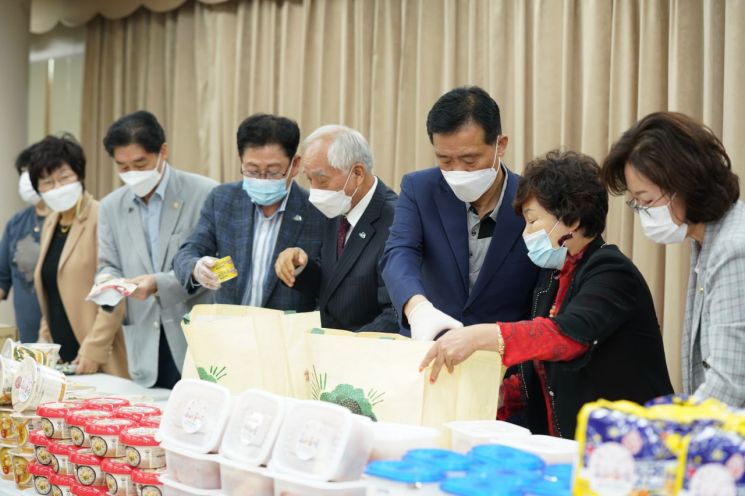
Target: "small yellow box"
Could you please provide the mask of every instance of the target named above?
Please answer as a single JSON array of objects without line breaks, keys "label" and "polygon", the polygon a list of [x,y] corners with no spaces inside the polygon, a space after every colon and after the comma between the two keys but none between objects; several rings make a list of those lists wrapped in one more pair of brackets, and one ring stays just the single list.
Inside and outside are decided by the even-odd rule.
[{"label": "small yellow box", "polygon": [[237,277],[238,273],[235,267],[231,256],[227,256],[223,258],[215,261],[211,269],[217,276],[220,283],[222,283]]}]

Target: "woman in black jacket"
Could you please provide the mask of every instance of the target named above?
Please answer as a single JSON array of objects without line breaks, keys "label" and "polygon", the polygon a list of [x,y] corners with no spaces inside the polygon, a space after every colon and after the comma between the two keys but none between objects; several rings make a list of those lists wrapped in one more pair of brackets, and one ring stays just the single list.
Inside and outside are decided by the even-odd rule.
[{"label": "woman in black jacket", "polygon": [[640,403],[672,392],[664,354],[662,339],[650,292],[643,277],[634,264],[613,245],[606,244],[601,237],[608,209],[608,195],[599,178],[599,167],[591,157],[577,153],[553,151],[527,165],[517,191],[513,208],[525,218],[526,226],[523,234],[530,259],[542,269],[533,297],[532,320],[512,323],[481,324],[451,330],[435,343],[421,364],[421,370],[434,361],[430,379],[433,383],[443,365],[450,371],[477,350],[493,350],[501,353],[504,365],[515,371],[503,384],[504,404],[499,418],[519,418],[536,434],[574,437],[577,414],[584,403],[602,398],[613,400],[625,399]]}]

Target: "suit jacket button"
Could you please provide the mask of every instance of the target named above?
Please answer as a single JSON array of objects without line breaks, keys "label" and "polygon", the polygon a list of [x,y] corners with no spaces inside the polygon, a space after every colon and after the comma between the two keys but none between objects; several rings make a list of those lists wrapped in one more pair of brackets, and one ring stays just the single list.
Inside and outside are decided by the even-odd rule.
[{"label": "suit jacket button", "polygon": [[156,321],[153,323],[153,327],[157,328],[158,326],[159,328],[159,323],[160,322]]},{"label": "suit jacket button", "polygon": [[699,287],[698,290],[701,294],[702,293],[704,292],[704,288],[703,287]]}]

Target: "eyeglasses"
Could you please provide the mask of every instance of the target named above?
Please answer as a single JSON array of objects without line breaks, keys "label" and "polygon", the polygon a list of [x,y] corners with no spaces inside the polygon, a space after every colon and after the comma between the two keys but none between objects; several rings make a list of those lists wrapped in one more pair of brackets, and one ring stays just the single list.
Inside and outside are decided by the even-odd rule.
[{"label": "eyeglasses", "polygon": [[[667,193],[663,193],[663,194],[653,201],[650,202],[645,205],[640,204],[640,203],[635,197],[625,201],[626,205],[630,207],[636,214],[641,214],[642,212],[650,216],[649,209],[654,207],[657,202],[661,199],[667,195]],[[674,198],[675,194],[670,197],[670,202]]]},{"label": "eyeglasses", "polygon": [[257,179],[269,179],[273,180],[280,179],[286,177],[292,166],[292,161],[287,169],[282,173],[279,168],[272,167],[263,172],[262,172],[257,168],[244,169],[242,164],[241,173],[244,177],[248,178]]},{"label": "eyeglasses", "polygon": [[39,190],[48,191],[57,187],[66,185],[75,182],[77,178],[76,174],[72,172],[66,172],[59,176],[55,177],[50,176],[43,179],[39,179],[37,186]]}]

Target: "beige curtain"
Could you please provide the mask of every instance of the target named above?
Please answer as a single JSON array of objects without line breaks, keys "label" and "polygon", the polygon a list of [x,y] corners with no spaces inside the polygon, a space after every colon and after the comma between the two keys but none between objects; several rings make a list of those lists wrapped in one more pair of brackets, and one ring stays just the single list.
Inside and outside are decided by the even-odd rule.
[{"label": "beige curtain", "polygon": [[[485,87],[501,105],[504,131],[511,139],[505,162],[518,172],[529,159],[557,146],[582,151],[601,161],[613,141],[642,115],[661,109],[679,110],[704,120],[723,140],[739,173],[745,173],[745,100],[738,89],[745,76],[745,2],[737,0],[309,0],[238,0],[212,5],[190,1],[177,10],[159,15],[143,9],[122,20],[94,19],[88,26],[82,140],[94,165],[88,186],[100,197],[118,185],[113,168],[100,143],[107,126],[121,114],[143,107],[156,113],[167,130],[173,165],[227,182],[239,179],[234,137],[238,122],[255,111],[274,112],[297,119],[305,136],[320,124],[341,123],[357,128],[368,137],[374,150],[377,175],[395,188],[404,173],[433,165],[433,155],[424,129],[427,111],[439,95],[456,85],[475,84]],[[633,258],[649,282],[662,324],[669,366],[676,386],[680,385],[679,344],[688,268],[688,246],[659,247],[646,240],[632,214],[619,199],[613,199],[606,237]]]}]

